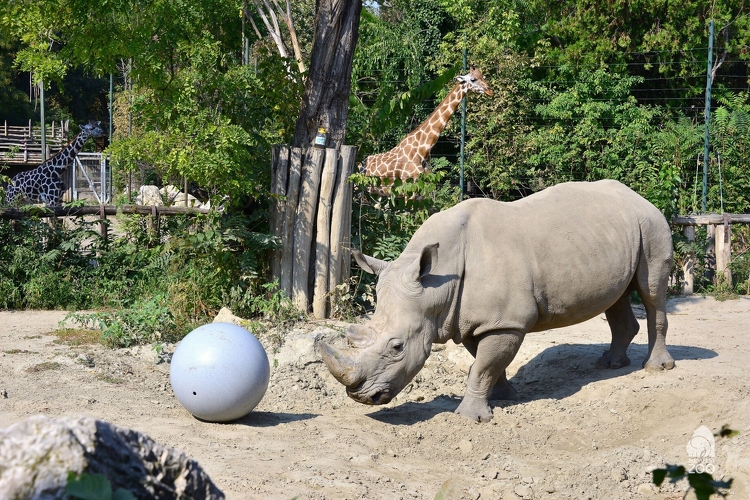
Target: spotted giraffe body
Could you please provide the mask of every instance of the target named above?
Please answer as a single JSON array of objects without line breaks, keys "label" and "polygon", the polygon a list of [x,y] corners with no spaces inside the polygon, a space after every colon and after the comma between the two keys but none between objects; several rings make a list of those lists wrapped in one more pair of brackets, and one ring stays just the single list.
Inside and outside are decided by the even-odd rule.
[{"label": "spotted giraffe body", "polygon": [[6,191],[6,202],[9,206],[15,202],[42,203],[48,206],[59,206],[65,189],[62,179],[62,175],[80,151],[86,140],[90,137],[98,137],[104,135],[104,131],[101,127],[101,122],[91,122],[81,128],[81,132],[62,150],[34,169],[20,173],[13,177]]},{"label": "spotted giraffe body", "polygon": [[481,73],[476,67],[472,67],[469,73],[456,78],[458,83],[438,106],[416,129],[412,131],[394,148],[387,152],[371,155],[365,159],[360,168],[365,175],[390,179],[405,179],[418,177],[425,169],[430,152],[453,114],[464,97],[469,91],[490,96],[494,93],[486,83]]}]

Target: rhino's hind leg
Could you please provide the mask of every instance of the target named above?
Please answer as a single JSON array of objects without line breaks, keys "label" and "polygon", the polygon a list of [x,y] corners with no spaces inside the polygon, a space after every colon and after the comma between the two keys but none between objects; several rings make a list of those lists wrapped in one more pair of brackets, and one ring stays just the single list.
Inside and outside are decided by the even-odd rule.
[{"label": "rhino's hind leg", "polygon": [[629,298],[629,294],[627,291],[615,304],[605,311],[606,318],[610,327],[612,340],[609,350],[605,351],[599,360],[597,360],[597,367],[616,369],[630,365],[630,360],[626,353],[628,347],[639,330],[639,326],[632,309]]},{"label": "rhino's hind leg", "polygon": [[476,346],[475,360],[469,372],[466,392],[462,401],[455,412],[477,422],[488,422],[494,416],[488,402],[491,391],[500,377],[504,376],[505,370],[517,353],[524,337],[524,333],[514,330],[500,330],[481,335]]},{"label": "rhino's hind leg", "polygon": [[644,300],[644,305],[646,309],[648,330],[649,346],[647,359],[644,361],[643,366],[647,371],[657,371],[668,370],[674,368],[675,364],[674,360],[666,348],[666,335],[668,323],[666,312],[666,296],[659,305],[655,305]]},{"label": "rhino's hind leg", "polygon": [[647,313],[648,343],[648,355],[642,366],[648,371],[659,371],[674,368],[675,364],[666,347],[666,336],[668,325],[666,310],[666,300],[669,274],[671,269],[671,238],[662,245],[669,250],[669,258],[662,261],[643,259],[637,270],[635,281],[638,293],[642,300]]}]

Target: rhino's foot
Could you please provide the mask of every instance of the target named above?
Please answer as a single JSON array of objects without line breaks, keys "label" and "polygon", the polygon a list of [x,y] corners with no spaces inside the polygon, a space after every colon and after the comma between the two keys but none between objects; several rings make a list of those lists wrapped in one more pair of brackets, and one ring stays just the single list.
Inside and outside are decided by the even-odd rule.
[{"label": "rhino's foot", "polygon": [[473,421],[482,423],[491,421],[493,417],[493,413],[486,400],[479,398],[468,396],[464,396],[463,400],[455,411],[455,413],[463,416]]},{"label": "rhino's foot", "polygon": [[616,369],[628,366],[632,363],[625,353],[618,355],[613,355],[611,350],[609,350],[604,352],[602,356],[597,360],[596,364],[597,368],[603,368]]},{"label": "rhino's foot", "polygon": [[496,383],[493,389],[492,393],[491,398],[495,400],[514,400],[518,399],[517,390],[506,380],[501,380]]},{"label": "rhino's foot", "polygon": [[665,350],[661,352],[654,350],[648,360],[644,361],[643,366],[644,369],[649,372],[654,372],[673,369],[675,366],[675,362],[669,353]]}]

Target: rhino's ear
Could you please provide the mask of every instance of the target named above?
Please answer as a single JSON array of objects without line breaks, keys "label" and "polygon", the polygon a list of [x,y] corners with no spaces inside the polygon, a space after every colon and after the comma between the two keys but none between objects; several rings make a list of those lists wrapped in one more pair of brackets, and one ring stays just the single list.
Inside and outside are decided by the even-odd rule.
[{"label": "rhino's ear", "polygon": [[422,250],[420,257],[411,264],[407,270],[407,274],[412,281],[417,282],[429,274],[432,270],[436,268],[438,263],[438,253],[439,243],[435,243],[430,245],[426,245]]},{"label": "rhino's ear", "polygon": [[353,247],[351,250],[352,255],[359,266],[365,271],[371,274],[379,275],[389,264],[388,262],[371,257],[364,254],[359,250]]}]

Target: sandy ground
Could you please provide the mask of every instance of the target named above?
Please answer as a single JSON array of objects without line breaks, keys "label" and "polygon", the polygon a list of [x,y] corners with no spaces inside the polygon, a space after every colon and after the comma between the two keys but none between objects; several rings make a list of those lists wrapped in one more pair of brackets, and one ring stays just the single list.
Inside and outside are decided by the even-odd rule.
[{"label": "sandy ground", "polygon": [[433,499],[441,491],[443,498],[500,499],[680,499],[687,486],[684,482],[657,489],[650,485],[650,471],[666,463],[691,465],[686,445],[701,424],[716,432],[724,423],[742,432],[738,437],[716,440],[715,457],[703,460],[718,477],[734,477],[733,498],[750,499],[750,341],[750,297],[718,302],[711,298],[694,297],[670,300],[668,346],[678,365],[671,372],[648,374],[639,368],[647,350],[643,310],[636,309],[642,329],[628,352],[633,364],[616,371],[595,369],[595,361],[608,344],[609,330],[602,316],[577,326],[529,335],[508,373],[520,396],[519,402],[492,401],[495,417],[490,424],[476,424],[453,413],[463,393],[470,358],[460,345],[436,346],[426,366],[409,387],[386,407],[369,407],[350,400],[310,348],[312,336],[340,337],[340,325],[306,325],[288,334],[282,348],[271,348],[270,338],[262,338],[272,364],[271,385],[257,409],[237,422],[222,424],[200,422],[182,408],[170,389],[168,356],[159,356],[150,346],[114,351],[96,345],[72,346],[59,343],[51,333],[66,313],[34,311],[0,312],[0,428],[40,413],[52,416],[88,415],[143,432],[162,443],[179,448],[200,462],[217,485],[232,499],[399,499]]}]

